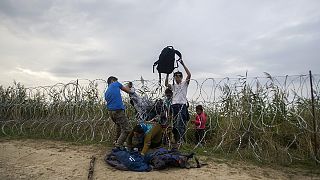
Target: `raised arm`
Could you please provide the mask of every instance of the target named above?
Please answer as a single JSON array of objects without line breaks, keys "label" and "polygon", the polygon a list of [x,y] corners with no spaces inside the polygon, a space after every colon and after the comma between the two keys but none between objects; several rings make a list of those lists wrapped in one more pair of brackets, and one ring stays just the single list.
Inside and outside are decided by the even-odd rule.
[{"label": "raised arm", "polygon": [[122,86],[121,89],[123,91],[129,94],[130,94],[134,93],[130,90],[130,88],[126,86]]},{"label": "raised arm", "polygon": [[180,62],[181,64],[184,68],[187,75],[186,80],[187,84],[189,84],[191,78],[191,74],[189,70],[181,58]]}]

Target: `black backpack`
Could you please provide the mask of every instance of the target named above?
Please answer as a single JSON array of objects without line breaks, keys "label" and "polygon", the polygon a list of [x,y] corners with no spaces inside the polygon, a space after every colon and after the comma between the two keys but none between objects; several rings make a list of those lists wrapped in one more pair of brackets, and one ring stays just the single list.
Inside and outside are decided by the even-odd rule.
[{"label": "black backpack", "polygon": [[[145,155],[145,162],[153,166],[154,169],[158,169],[159,170],[164,169],[171,166],[173,167],[188,168],[186,169],[193,168],[199,168],[204,165],[208,165],[207,164],[201,163],[199,162],[198,158],[195,157],[195,153],[192,153],[187,155],[180,152],[176,150],[169,150],[165,148],[158,148],[152,152]],[[189,160],[192,159],[193,157],[196,163],[196,166],[191,166],[191,165]]]},{"label": "black backpack", "polygon": [[[177,61],[181,59],[182,57],[181,53],[177,50],[174,49],[173,46],[167,46],[162,50],[158,60],[154,63],[153,68],[153,74],[154,72],[154,67],[157,66],[157,68],[159,75],[159,82],[161,82],[161,73],[170,74],[172,73],[174,69],[178,67],[178,63]],[[179,59],[175,60],[175,55],[179,55]],[[177,66],[175,68],[174,63],[176,62]]]}]

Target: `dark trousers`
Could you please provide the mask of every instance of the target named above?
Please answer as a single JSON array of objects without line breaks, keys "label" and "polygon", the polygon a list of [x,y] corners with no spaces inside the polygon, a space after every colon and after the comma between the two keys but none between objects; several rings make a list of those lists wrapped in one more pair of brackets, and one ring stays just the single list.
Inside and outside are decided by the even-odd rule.
[{"label": "dark trousers", "polygon": [[196,144],[201,143],[205,140],[203,139],[202,138],[204,137],[205,129],[196,129],[195,133],[196,143]]},{"label": "dark trousers", "polygon": [[189,115],[187,107],[185,104],[173,104],[172,106],[171,104],[171,109],[173,117],[173,131],[172,131],[174,136],[175,142],[179,142],[178,143],[185,139],[186,126],[189,119]]}]

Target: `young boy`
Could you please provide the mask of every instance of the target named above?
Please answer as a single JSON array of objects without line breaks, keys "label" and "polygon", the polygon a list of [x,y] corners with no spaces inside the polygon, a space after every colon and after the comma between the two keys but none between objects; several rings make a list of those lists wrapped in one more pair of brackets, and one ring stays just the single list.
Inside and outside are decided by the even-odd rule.
[{"label": "young boy", "polygon": [[196,119],[191,122],[195,124],[196,133],[195,131],[195,136],[197,145],[201,145],[201,143],[203,140],[205,130],[206,126],[207,116],[205,112],[204,113],[203,108],[201,105],[197,105],[199,106],[196,106]]},{"label": "young boy", "polygon": [[163,144],[166,145],[167,145],[172,142],[171,135],[172,130],[171,117],[170,107],[171,107],[173,93],[171,89],[167,88],[165,91],[165,96],[163,102],[163,116],[165,117],[161,118],[164,120],[159,124],[161,124],[163,131]]},{"label": "young boy", "polygon": [[165,81],[165,85],[173,91],[172,103],[171,107],[173,118],[173,132],[176,143],[181,144],[185,136],[186,126],[189,119],[189,115],[187,107],[187,91],[189,83],[191,78],[191,74],[189,70],[181,59],[179,62],[180,62],[184,69],[187,75],[186,80],[182,82],[183,76],[182,72],[175,72],[174,75],[174,81],[177,82],[172,85],[168,84],[168,76],[170,75],[167,75]]},{"label": "young boy", "polygon": [[173,93],[171,89],[167,88],[165,91],[164,107],[165,112],[166,110],[167,115],[169,115],[170,105],[171,107]]},{"label": "young boy", "polygon": [[141,149],[141,154],[144,155],[147,153],[150,148],[156,148],[161,146],[162,138],[162,129],[160,124],[156,123],[152,123],[148,122],[149,123],[141,123],[135,126],[128,137],[128,144],[127,144],[130,149],[137,148],[138,148],[140,152]]},{"label": "young boy", "polygon": [[156,100],[155,105],[154,104],[155,108],[156,116],[151,120],[159,123],[162,127],[162,128],[166,128],[168,125],[168,121],[170,112],[170,108],[172,100],[172,96],[173,94],[172,92],[168,87],[165,91],[165,97],[162,99],[160,99]]},{"label": "young boy", "polygon": [[113,76],[111,76],[107,79],[108,87],[105,93],[105,95],[106,105],[109,112],[109,115],[112,120],[116,125],[116,136],[115,147],[122,147],[130,131],[130,129],[127,117],[125,115],[125,107],[122,101],[121,93],[120,90],[121,90],[129,94],[131,93],[130,89],[124,86],[120,83],[119,83],[117,78]]}]

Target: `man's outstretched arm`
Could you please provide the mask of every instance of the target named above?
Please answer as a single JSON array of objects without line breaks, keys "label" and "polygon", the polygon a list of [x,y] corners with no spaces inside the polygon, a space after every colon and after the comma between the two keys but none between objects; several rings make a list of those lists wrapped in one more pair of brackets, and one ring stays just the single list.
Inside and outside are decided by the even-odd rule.
[{"label": "man's outstretched arm", "polygon": [[191,74],[189,70],[181,58],[180,62],[182,66],[183,66],[185,70],[187,75],[186,80],[187,83],[189,84],[191,78]]},{"label": "man's outstretched arm", "polygon": [[129,94],[130,94],[134,93],[130,90],[130,88],[126,86],[122,86],[121,89],[123,91]]}]

